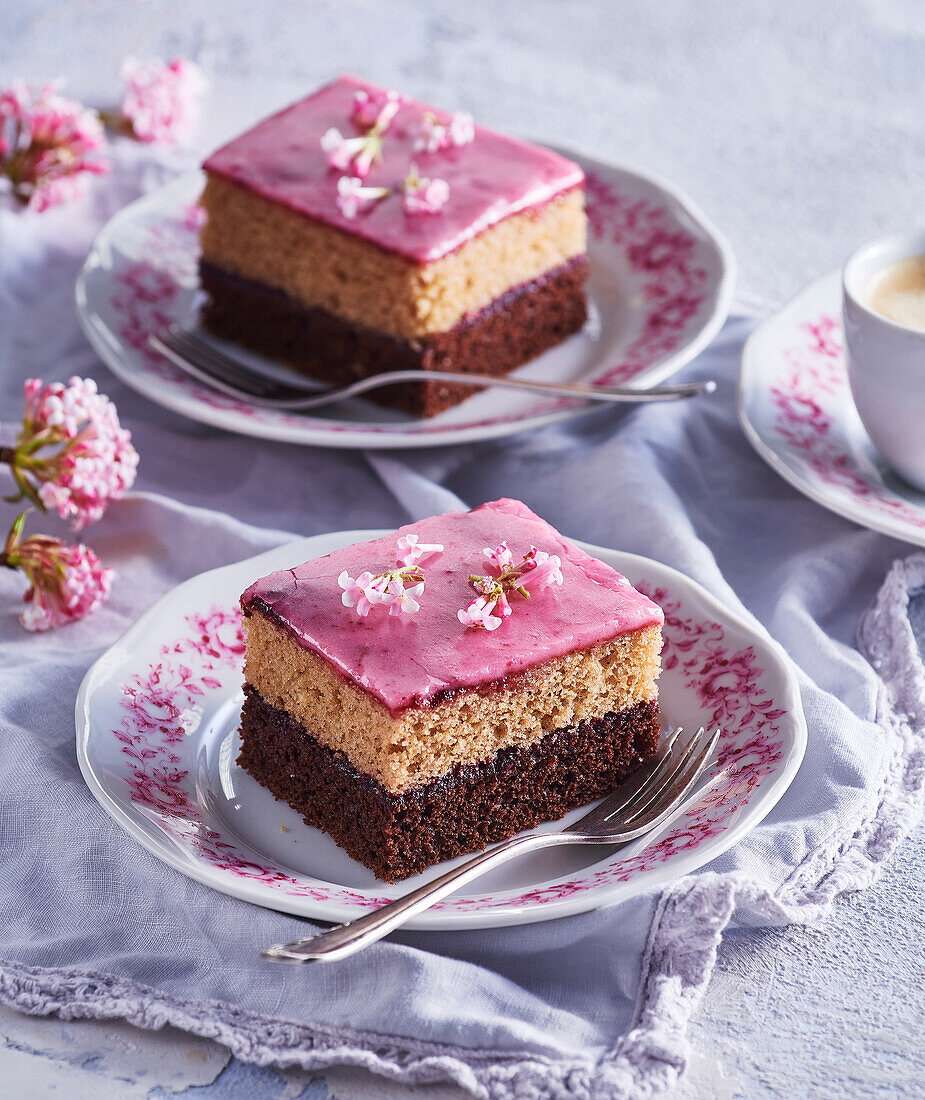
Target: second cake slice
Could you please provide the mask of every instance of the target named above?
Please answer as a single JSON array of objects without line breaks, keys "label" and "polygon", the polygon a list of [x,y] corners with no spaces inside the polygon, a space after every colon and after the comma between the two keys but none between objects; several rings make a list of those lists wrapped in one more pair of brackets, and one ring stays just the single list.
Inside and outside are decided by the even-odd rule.
[{"label": "second cake slice", "polygon": [[[354,546],[261,579],[243,594],[247,643],[241,763],[256,779],[386,881],[394,881],[454,855],[479,849],[600,797],[657,750],[659,728],[657,688],[663,612],[613,569],[577,548],[519,502],[503,500],[466,512],[452,512],[412,524],[387,537]],[[353,581],[395,571],[397,558],[411,555],[425,580],[404,590],[418,610],[396,615],[386,603],[363,608]],[[480,602],[479,592],[496,582],[507,586],[509,614]]]}]

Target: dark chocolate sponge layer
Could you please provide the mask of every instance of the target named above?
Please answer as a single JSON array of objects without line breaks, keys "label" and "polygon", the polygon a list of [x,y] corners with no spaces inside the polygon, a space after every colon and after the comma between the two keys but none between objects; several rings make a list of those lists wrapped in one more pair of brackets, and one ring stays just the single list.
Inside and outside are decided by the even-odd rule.
[{"label": "dark chocolate sponge layer", "polygon": [[[588,272],[587,257],[579,256],[528,283],[512,288],[484,309],[445,332],[410,342],[350,323],[320,309],[311,309],[278,290],[234,275],[206,262],[200,262],[200,282],[208,297],[202,312],[202,323],[212,332],[274,359],[285,361],[301,372],[336,387],[377,373],[404,369],[450,370],[501,376],[552,347],[580,329],[588,318],[584,290]],[[476,391],[474,387],[436,382],[401,384],[372,392],[369,400],[423,417],[430,417],[462,401]]]},{"label": "dark chocolate sponge layer", "polygon": [[267,789],[302,814],[307,824],[323,829],[355,859],[369,867],[382,880],[394,882],[456,855],[481,849],[601,797],[657,750],[659,718],[657,701],[649,702],[562,730],[550,732],[532,746],[504,748],[491,762],[456,767],[450,774],[399,795],[388,792],[376,780],[357,771],[343,754],[325,747],[284,711],[270,705],[247,684],[241,726],[242,748],[237,762]]}]

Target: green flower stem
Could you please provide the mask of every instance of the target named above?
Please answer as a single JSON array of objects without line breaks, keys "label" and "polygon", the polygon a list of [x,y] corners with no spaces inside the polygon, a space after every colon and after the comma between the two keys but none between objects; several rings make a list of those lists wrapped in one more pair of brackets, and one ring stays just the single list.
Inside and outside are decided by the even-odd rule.
[{"label": "green flower stem", "polygon": [[18,466],[14,465],[10,469],[18,491],[15,495],[4,498],[10,503],[16,503],[22,500],[27,499],[42,511],[47,511],[39,496],[36,488],[24,475]]},{"label": "green flower stem", "polygon": [[35,453],[43,447],[59,442],[53,429],[52,430],[39,433],[25,443],[20,441],[16,447],[0,447],[0,463],[8,466],[18,492],[4,499],[11,503],[28,500],[42,511],[47,511],[39,496],[37,487],[28,475],[32,475],[39,483],[47,479],[50,474],[53,463],[48,458],[38,457]]},{"label": "green flower stem", "polygon": [[22,512],[16,518],[10,528],[0,555],[0,565],[12,569],[19,568],[14,555],[21,538],[26,518],[26,513]]},{"label": "green flower stem", "polygon": [[103,108],[98,111],[99,119],[107,129],[119,135],[134,138],[135,134],[131,121],[117,108]]}]

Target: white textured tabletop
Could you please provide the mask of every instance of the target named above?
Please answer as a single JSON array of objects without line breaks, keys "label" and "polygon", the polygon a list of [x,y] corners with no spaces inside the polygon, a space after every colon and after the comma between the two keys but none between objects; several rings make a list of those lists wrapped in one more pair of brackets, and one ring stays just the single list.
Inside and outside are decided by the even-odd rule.
[{"label": "white textured tabletop", "polygon": [[[920,0],[806,0],[799,4],[712,0],[558,0],[375,2],[368,0],[322,0],[300,5],[267,0],[27,0],[0,0],[0,85],[15,75],[36,81],[64,75],[74,96],[101,105],[113,99],[119,62],[126,54],[195,57],[213,80],[202,144],[211,145],[339,71],[355,71],[445,105],[465,107],[486,124],[576,146],[662,174],[688,192],[727,233],[738,257],[744,294],[782,301],[813,276],[838,265],[854,245],[880,232],[920,223],[925,160],[925,9]],[[691,1037],[698,1052],[678,1097],[922,1095],[925,1065],[922,1047],[925,830],[918,828],[879,882],[840,906],[824,926],[726,936],[718,971],[695,1020]],[[174,1032],[146,1033],[124,1025],[61,1022],[0,1012],[0,1077],[6,1097],[153,1097],[396,1098],[423,1095],[348,1071],[329,1072],[325,1080],[239,1064],[218,1046]],[[430,1089],[426,1096],[456,1097],[453,1089]]]}]

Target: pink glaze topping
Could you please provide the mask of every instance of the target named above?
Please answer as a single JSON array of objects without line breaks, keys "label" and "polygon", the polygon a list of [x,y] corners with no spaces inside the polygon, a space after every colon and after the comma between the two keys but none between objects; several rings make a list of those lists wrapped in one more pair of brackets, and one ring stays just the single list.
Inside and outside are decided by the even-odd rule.
[{"label": "pink glaze topping", "polygon": [[[561,193],[584,184],[584,174],[576,164],[547,149],[476,126],[473,142],[435,152],[415,152],[413,146],[425,110],[447,118],[449,114],[412,100],[405,100],[384,136],[381,160],[373,164],[363,186],[392,188],[391,194],[349,219],[336,206],[338,179],[345,174],[329,165],[320,143],[322,135],[334,126],[349,138],[365,132],[350,120],[354,93],[359,90],[374,94],[384,91],[353,76],[343,76],[265,120],[214,153],[203,165],[207,171],[227,178],[293,210],[356,235],[421,265],[447,254],[492,225],[513,214],[542,205]],[[404,209],[401,187],[414,161],[421,176],[447,181],[450,195],[439,213],[409,214]]]},{"label": "pink glaze topping", "polygon": [[[345,677],[381,700],[394,713],[456,690],[477,687],[646,626],[663,623],[663,611],[612,568],[573,545],[518,500],[501,499],[468,512],[454,511],[399,528],[399,532],[370,542],[359,543],[291,569],[275,572],[257,581],[242,596],[243,607],[266,611],[304,647],[323,655]],[[561,557],[563,582],[535,592],[528,601],[518,597],[515,612],[494,632],[465,627],[457,620],[457,612],[473,598],[468,576],[491,571],[482,551],[504,541],[518,560],[532,546]],[[427,581],[418,614],[392,618],[383,607],[374,607],[364,620],[342,604],[337,578],[346,569],[353,578],[366,569],[376,574],[395,567],[397,537],[411,532],[423,543],[442,543],[445,552],[421,559]]]}]

